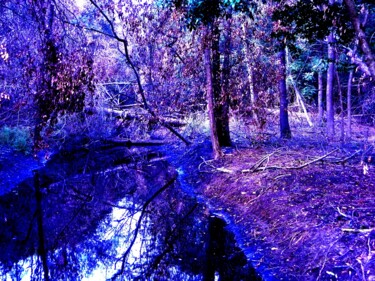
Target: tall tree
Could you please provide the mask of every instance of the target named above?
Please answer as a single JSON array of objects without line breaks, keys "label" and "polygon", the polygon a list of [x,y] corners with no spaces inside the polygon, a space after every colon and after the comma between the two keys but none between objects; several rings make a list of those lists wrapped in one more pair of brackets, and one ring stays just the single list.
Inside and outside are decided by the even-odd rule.
[{"label": "tall tree", "polygon": [[[333,137],[335,132],[334,127],[334,101],[333,96],[334,94],[333,90],[335,69],[335,59],[336,61],[335,47],[334,30],[332,29],[329,34],[327,39],[328,45],[328,57],[327,55],[328,60],[328,64],[326,84],[326,99],[327,121],[327,133],[328,137]],[[334,2],[334,0],[330,0],[331,6]]]},{"label": "tall tree", "polygon": [[218,159],[222,156],[222,152],[220,146],[217,127],[217,123],[215,119],[215,112],[214,105],[215,99],[214,94],[213,71],[213,67],[211,61],[211,53],[212,49],[210,44],[213,40],[209,37],[213,35],[210,31],[210,26],[204,27],[203,46],[203,52],[206,77],[206,91],[208,108],[208,112],[210,124],[210,132],[214,159]]},{"label": "tall tree", "polygon": [[38,28],[42,39],[42,63],[40,67],[40,82],[38,86],[37,93],[35,97],[38,111],[36,118],[36,123],[34,133],[34,144],[37,149],[41,140],[41,131],[51,116],[53,109],[51,109],[51,101],[57,94],[57,89],[53,84],[53,74],[57,71],[56,67],[58,60],[58,53],[56,43],[53,34],[55,15],[55,8],[53,2],[40,0],[35,2],[34,7],[34,17],[38,24]]},{"label": "tall tree", "polygon": [[[215,104],[215,111],[217,127],[218,135],[219,142],[220,146],[230,146],[231,144],[229,122],[229,114],[230,90],[229,85],[231,66],[230,67],[231,44],[231,19],[224,19],[223,28],[223,60],[221,70],[221,79],[220,88],[216,95]],[[220,52],[218,55],[219,63],[220,61]]]}]

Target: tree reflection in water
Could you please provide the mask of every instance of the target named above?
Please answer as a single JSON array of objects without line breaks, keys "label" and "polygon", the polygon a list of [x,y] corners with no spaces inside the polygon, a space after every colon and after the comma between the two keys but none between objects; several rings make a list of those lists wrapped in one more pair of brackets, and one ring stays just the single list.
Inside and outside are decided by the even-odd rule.
[{"label": "tree reflection in water", "polygon": [[[225,257],[229,266],[228,257],[236,263],[230,268],[239,267],[238,280],[254,280],[241,277],[249,276],[246,259],[237,247],[221,250],[215,249],[210,234],[209,215],[204,206],[199,204],[192,198],[181,191],[176,180],[176,172],[164,161],[149,161],[148,153],[141,154],[128,151],[119,155],[119,150],[110,150],[118,160],[102,161],[109,158],[107,149],[104,154],[88,152],[78,153],[72,157],[56,157],[40,171],[40,185],[42,196],[42,218],[44,239],[40,239],[37,224],[37,207],[33,179],[26,180],[10,193],[0,197],[0,205],[2,217],[0,223],[0,257],[2,276],[11,280],[39,280],[46,279],[42,261],[45,254],[48,277],[52,280],[213,280],[215,272],[220,272],[219,265]],[[41,242],[43,240],[45,251],[41,251]]]}]

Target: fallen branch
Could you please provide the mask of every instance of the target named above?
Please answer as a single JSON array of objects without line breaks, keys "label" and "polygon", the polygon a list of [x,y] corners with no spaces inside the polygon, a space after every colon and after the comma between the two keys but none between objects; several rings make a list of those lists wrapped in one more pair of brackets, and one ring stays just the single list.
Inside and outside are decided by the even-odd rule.
[{"label": "fallen branch", "polygon": [[[261,170],[265,170],[269,162],[270,157],[274,154],[279,151],[279,149],[275,151],[269,154],[268,154],[255,163],[253,166],[248,169],[245,169],[241,170],[241,173],[246,173],[253,172]],[[266,166],[261,169],[258,168],[267,160],[267,162]]]},{"label": "fallen branch", "polygon": [[342,231],[344,232],[359,233],[369,233],[373,231],[375,231],[375,228],[363,229],[355,229],[347,228],[343,228]]},{"label": "fallen branch", "polygon": [[337,151],[339,149],[334,149],[334,150],[322,156],[310,161],[303,164],[299,166],[293,167],[288,167],[272,166],[266,167],[262,169],[258,169],[253,172],[260,170],[273,169],[285,169],[285,170],[289,169],[293,169],[298,170],[296,169],[301,169],[307,166],[317,162],[327,157]]},{"label": "fallen branch", "polygon": [[158,146],[166,144],[165,142],[152,140],[140,141],[134,141],[127,139],[122,139],[114,138],[112,139],[106,139],[105,142],[108,143],[112,144],[115,146],[124,146],[128,147],[139,146],[143,147],[150,146]]},{"label": "fallen branch", "polygon": [[130,120],[128,121],[136,120],[138,121],[147,120],[152,123],[154,123],[163,122],[163,126],[180,127],[182,127],[186,125],[186,123],[180,120],[174,118],[161,116],[158,120],[148,114],[149,113],[138,113],[135,115],[130,113],[126,110],[119,110],[108,108],[107,108],[86,107],[84,111],[88,114],[97,114],[101,112],[102,112],[107,115],[112,116],[110,115],[120,118],[124,120]]},{"label": "fallen branch", "polygon": [[349,160],[353,158],[363,150],[357,150],[357,151],[347,157],[346,158],[332,161],[330,161],[330,163],[334,163],[336,164],[340,163],[344,164],[345,163]]}]

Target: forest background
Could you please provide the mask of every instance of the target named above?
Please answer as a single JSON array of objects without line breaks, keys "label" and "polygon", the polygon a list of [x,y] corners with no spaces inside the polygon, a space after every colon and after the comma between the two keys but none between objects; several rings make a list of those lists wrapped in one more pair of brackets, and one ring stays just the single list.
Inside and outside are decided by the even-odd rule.
[{"label": "forest background", "polygon": [[154,2],[114,1],[1,1],[1,101],[0,114],[2,143],[11,143],[18,148],[29,152],[44,147],[57,145],[73,135],[84,134],[90,138],[116,137],[133,138],[149,138],[156,126],[166,128],[187,144],[194,140],[193,132],[209,117],[210,131],[215,159],[222,155],[220,147],[231,145],[230,123],[248,124],[238,131],[258,135],[277,134],[284,139],[301,134],[290,129],[290,120],[305,120],[315,133],[332,140],[338,137],[342,142],[352,139],[352,121],[373,122],[375,65],[373,54],[374,46],[374,5],[368,1],[330,1],[192,1],[158,1]]}]

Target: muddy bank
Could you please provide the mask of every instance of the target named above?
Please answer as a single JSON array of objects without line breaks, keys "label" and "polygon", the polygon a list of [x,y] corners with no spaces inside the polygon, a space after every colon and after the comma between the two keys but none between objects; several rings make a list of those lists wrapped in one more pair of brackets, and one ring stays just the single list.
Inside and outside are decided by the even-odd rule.
[{"label": "muddy bank", "polygon": [[375,239],[375,203],[373,194],[374,188],[374,169],[364,149],[359,146],[346,147],[342,149],[327,145],[318,150],[307,143],[292,145],[272,144],[229,151],[221,161],[212,161],[204,156],[191,169],[197,173],[192,181],[199,182],[199,191],[202,197],[206,198],[212,209],[225,214],[233,227],[240,245],[255,268],[265,280],[372,280],[375,275]]}]

